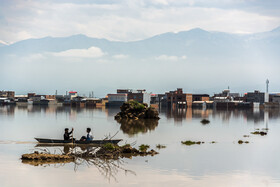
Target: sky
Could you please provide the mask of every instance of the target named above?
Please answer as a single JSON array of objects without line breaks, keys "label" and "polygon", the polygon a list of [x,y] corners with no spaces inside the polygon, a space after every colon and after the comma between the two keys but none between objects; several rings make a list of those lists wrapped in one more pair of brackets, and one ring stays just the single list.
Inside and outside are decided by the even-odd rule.
[{"label": "sky", "polygon": [[61,0],[57,1],[53,0],[0,0],[0,42],[10,44],[22,40],[32,38],[39,38],[49,36],[68,36],[81,33],[91,37],[102,38],[119,41],[132,41],[139,40],[163,33],[168,32],[176,32],[199,27],[206,30],[219,31],[233,33],[252,33],[268,31],[280,26],[280,1],[276,0],[94,0]]},{"label": "sky", "polygon": [[[187,92],[196,93],[206,93],[210,94],[217,93],[230,86],[233,92],[244,93],[248,91],[265,90],[265,80],[269,77],[271,84],[271,91],[279,92],[277,84],[280,80],[279,72],[279,55],[272,56],[261,48],[255,48],[250,54],[246,54],[248,58],[236,58],[232,55],[222,59],[219,54],[213,58],[209,58],[196,54],[199,58],[192,58],[186,54],[174,55],[164,53],[149,57],[138,58],[127,53],[111,54],[93,45],[87,48],[71,48],[65,51],[36,53],[32,54],[22,54],[16,50],[13,54],[0,53],[0,67],[4,69],[0,75],[0,90],[14,90],[19,94],[34,92],[41,94],[53,94],[57,89],[59,94],[63,94],[67,91],[76,90],[82,95],[94,91],[96,97],[103,97],[108,93],[114,93],[119,88],[147,89],[147,91],[155,93],[162,93],[181,87]],[[238,34],[250,34],[270,31],[280,26],[280,0],[274,0],[125,0],[35,0],[0,0],[0,47],[4,44],[12,44],[24,40],[33,38],[56,37],[64,37],[81,34],[94,38],[103,38],[114,41],[121,41],[125,42],[141,40],[164,33],[171,32],[176,33],[196,28],[200,28],[209,31],[215,31]],[[277,51],[273,45],[272,51]]]}]

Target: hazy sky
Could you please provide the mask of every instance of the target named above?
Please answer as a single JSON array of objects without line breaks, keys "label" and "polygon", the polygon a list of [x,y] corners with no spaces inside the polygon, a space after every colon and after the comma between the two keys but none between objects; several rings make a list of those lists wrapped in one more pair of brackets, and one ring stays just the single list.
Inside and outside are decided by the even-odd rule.
[{"label": "hazy sky", "polygon": [[[57,89],[60,95],[70,90],[75,90],[82,94],[87,94],[93,90],[96,96],[102,97],[109,93],[114,93],[117,88],[146,88],[149,92],[160,93],[182,87],[185,91],[193,93],[216,93],[230,86],[233,92],[238,92],[242,93],[256,89],[265,90],[265,81],[268,77],[271,82],[271,91],[279,91],[279,60],[277,42],[265,50],[259,46],[253,46],[250,52],[246,52],[246,58],[234,55],[235,48],[230,48],[233,53],[223,58],[220,52],[214,55],[203,55],[204,40],[197,39],[198,47],[179,55],[165,53],[149,56],[138,57],[128,53],[129,49],[119,53],[111,53],[94,45],[80,48],[75,44],[66,50],[53,52],[45,51],[37,53],[19,53],[26,48],[31,49],[33,44],[20,48],[7,47],[10,53],[5,52],[0,53],[0,69],[0,90],[15,90],[18,95],[30,92],[53,94]],[[94,1],[86,0],[35,0],[0,0],[0,43],[11,44],[18,41],[31,38],[40,38],[48,36],[59,37],[71,36],[77,34],[84,34],[90,37],[121,41],[132,41],[144,39],[159,34],[193,29],[198,27],[208,31],[218,31],[230,33],[253,33],[269,31],[280,26],[280,0],[274,0],[122,0],[98,0]],[[221,40],[214,41],[214,45],[224,46],[228,38],[221,34]],[[190,57],[190,51],[194,54],[198,58]],[[49,47],[57,46],[54,41]],[[191,45],[192,40],[188,40],[186,44]],[[161,49],[160,43],[156,49]]]},{"label": "hazy sky", "polygon": [[137,40],[149,37],[160,33],[187,30],[197,27],[207,30],[211,30],[236,33],[250,33],[268,31],[280,25],[280,0],[94,0],[52,0],[0,0],[0,41],[11,43],[21,40],[31,38],[38,38],[48,36],[67,36],[81,33],[93,37],[104,38],[112,40],[127,41]]}]

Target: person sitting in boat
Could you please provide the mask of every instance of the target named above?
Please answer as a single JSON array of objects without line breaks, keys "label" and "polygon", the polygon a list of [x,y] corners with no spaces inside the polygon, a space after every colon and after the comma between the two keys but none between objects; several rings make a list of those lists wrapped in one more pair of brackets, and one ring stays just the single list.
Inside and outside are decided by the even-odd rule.
[{"label": "person sitting in boat", "polygon": [[70,133],[68,128],[65,128],[64,139],[65,140],[70,140],[70,136],[73,132],[74,128],[73,130],[73,127]]},{"label": "person sitting in boat", "polygon": [[92,141],[93,139],[92,133],[91,132],[91,128],[87,128],[86,132],[87,130],[87,135],[86,136],[82,136],[80,140],[83,141]]}]

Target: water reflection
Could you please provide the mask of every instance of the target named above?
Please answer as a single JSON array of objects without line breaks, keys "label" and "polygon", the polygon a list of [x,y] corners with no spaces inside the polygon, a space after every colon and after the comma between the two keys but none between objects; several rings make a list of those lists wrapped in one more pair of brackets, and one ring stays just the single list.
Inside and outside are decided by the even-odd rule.
[{"label": "water reflection", "polygon": [[140,119],[136,120],[130,119],[122,119],[117,122],[121,124],[120,128],[122,131],[122,132],[131,136],[135,135],[139,133],[146,133],[150,131],[155,130],[155,129],[158,125],[158,120],[156,119]]},{"label": "water reflection", "polygon": [[[128,142],[136,142],[137,146],[143,144],[149,144],[153,149],[157,143],[168,145],[166,149],[159,150],[160,154],[155,157],[141,157],[130,159],[123,159],[128,163],[123,166],[137,172],[137,177],[131,176],[127,177],[121,172],[116,176],[119,182],[116,186],[134,185],[141,186],[148,184],[152,186],[176,186],[180,185],[189,186],[225,186],[230,181],[231,186],[265,186],[262,181],[266,181],[273,186],[279,186],[280,175],[279,171],[280,163],[278,162],[280,155],[279,147],[280,113],[278,109],[268,110],[213,110],[185,109],[169,111],[162,108],[159,113],[161,118],[158,123],[150,124],[141,121],[140,129],[128,129],[125,124],[118,124],[114,119],[114,115],[119,112],[119,108],[83,108],[28,106],[24,107],[12,106],[0,106],[0,113],[0,166],[5,169],[0,172],[0,186],[19,186],[23,184],[31,186],[55,186],[60,185],[77,186],[77,181],[82,186],[91,184],[97,186],[103,186],[107,184],[98,171],[97,166],[93,165],[87,168],[89,162],[81,160],[77,166],[78,172],[73,172],[76,163],[42,164],[49,169],[43,169],[20,163],[19,159],[21,154],[27,152],[33,148],[35,142],[33,137],[62,138],[64,128],[73,126],[75,130],[75,137],[81,137],[84,133],[84,129],[91,125],[95,138],[102,139],[107,133],[114,133],[122,129],[117,135],[117,138],[123,139]],[[181,140],[189,140],[209,142],[215,140],[217,144],[209,144],[187,147],[181,145]],[[258,129],[262,130],[269,125],[269,135],[263,136],[250,134]],[[200,119],[210,119],[210,124],[206,126],[201,125]],[[239,145],[237,140],[247,140],[251,143]],[[71,147],[64,147],[59,148],[64,152],[70,151]],[[134,132],[144,133],[139,136],[133,136]],[[10,180],[11,176],[20,180]],[[104,171],[105,176],[111,176]],[[250,135],[245,139],[243,135]],[[19,144],[15,142],[28,142]],[[95,163],[105,162],[102,160]],[[127,136],[131,133],[133,137]],[[110,185],[114,185],[113,181]]]},{"label": "water reflection", "polygon": [[100,147],[88,146],[81,146],[63,145],[63,152],[61,148],[62,147],[38,145],[35,146],[34,151],[47,154],[55,154],[59,152],[64,155],[71,154],[75,154],[74,159],[46,159],[34,160],[36,159],[30,160],[22,159],[22,163],[38,167],[48,167],[53,166],[57,168],[59,167],[63,167],[67,164],[74,163],[73,170],[78,171],[80,167],[86,166],[89,167],[95,167],[100,173],[102,175],[110,182],[112,179],[117,182],[117,177],[118,172],[123,171],[125,175],[130,174],[136,175],[137,174],[133,171],[125,168],[125,163],[122,157],[112,159],[90,156],[92,152],[96,152]]},{"label": "water reflection", "polygon": [[[199,109],[177,109],[169,110],[165,108],[161,108],[159,112],[161,117],[163,116],[170,120],[174,119],[174,125],[182,125],[184,121],[191,121],[194,119],[205,119],[212,118],[217,120],[221,119],[224,124],[228,124],[230,120],[235,119],[243,119],[248,122],[252,122],[256,124],[266,123],[266,127],[268,124],[268,119],[275,119],[279,118],[280,114],[280,109],[257,109],[235,110],[225,110],[205,109],[207,110]],[[81,114],[84,115],[84,114],[93,119],[94,112],[99,112],[106,115],[109,121],[114,121],[114,116],[119,112],[120,108],[107,108],[103,107],[97,108],[84,108],[65,106],[41,106],[37,105],[17,106],[0,106],[0,116],[4,117],[13,118],[18,112],[31,117],[40,115],[40,116],[44,115],[63,116],[72,121],[76,121],[78,116]],[[139,133],[146,133],[155,130],[158,126],[159,121],[153,120],[140,120],[136,121],[130,120],[127,121],[124,120],[120,121],[119,120],[120,128],[125,134],[132,136]],[[90,113],[91,115],[87,114]]]},{"label": "water reflection", "polygon": [[[266,115],[270,119],[277,119],[280,115],[280,109],[256,109],[234,110],[225,110],[205,109],[207,110],[199,109],[193,109],[189,108],[175,109],[171,110],[166,108],[161,108],[159,113],[169,119],[173,119],[178,122],[186,120],[190,120],[198,118],[208,118],[211,116],[214,118],[221,118],[224,122],[228,121],[232,118],[244,118],[255,123],[263,122]],[[0,106],[0,115],[7,116],[14,116],[16,112],[24,111],[31,115],[36,113],[47,114],[55,114],[53,115],[62,114],[68,114],[70,118],[76,118],[77,114],[89,111],[100,111],[105,113],[109,117],[113,117],[119,112],[120,108],[107,108],[103,107],[97,108],[85,108],[65,106],[46,106],[34,105],[20,106],[9,105],[5,106]],[[157,126],[155,122],[146,122],[140,121],[136,124],[141,124],[148,127],[148,129],[152,130]],[[122,121],[121,124],[125,124]],[[143,132],[147,132],[144,129]],[[132,123],[131,121],[127,123]]]},{"label": "water reflection", "polygon": [[173,119],[177,122],[180,122],[185,120],[189,121],[193,119],[200,119],[209,118],[210,116],[214,118],[221,118],[223,122],[227,122],[234,118],[243,118],[247,120],[247,121],[251,121],[257,124],[266,121],[266,119],[276,119],[280,117],[280,110],[278,109],[263,109],[255,110],[251,109],[243,110],[221,110],[209,109],[205,110],[199,109],[181,109],[173,110],[161,109],[159,114],[162,114],[166,116],[166,118]]}]

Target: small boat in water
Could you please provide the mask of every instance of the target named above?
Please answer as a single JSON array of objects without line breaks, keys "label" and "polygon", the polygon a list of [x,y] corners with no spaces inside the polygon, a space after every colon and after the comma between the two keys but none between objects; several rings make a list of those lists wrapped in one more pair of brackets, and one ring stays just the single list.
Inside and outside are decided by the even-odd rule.
[{"label": "small boat in water", "polygon": [[100,145],[108,143],[117,144],[121,141],[123,140],[121,139],[111,139],[97,140],[87,141],[73,140],[75,141],[70,140],[66,140],[52,139],[35,138],[39,143],[46,144],[57,144],[62,145],[75,143],[73,144],[93,145],[91,144],[96,145]]}]

